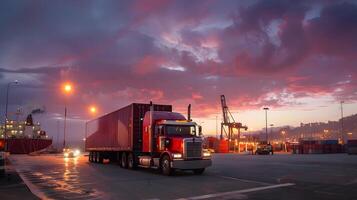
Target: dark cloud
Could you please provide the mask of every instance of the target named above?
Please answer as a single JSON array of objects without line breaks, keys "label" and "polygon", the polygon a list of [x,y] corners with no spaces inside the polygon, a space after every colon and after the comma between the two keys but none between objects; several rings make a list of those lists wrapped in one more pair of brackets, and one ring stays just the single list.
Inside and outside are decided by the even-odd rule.
[{"label": "dark cloud", "polygon": [[[336,100],[345,99],[355,102],[357,98],[356,90],[357,86],[356,58],[357,46],[357,7],[355,3],[339,1],[330,2],[290,1],[177,1],[159,0],[155,1],[62,1],[55,2],[39,1],[34,2],[8,1],[3,2],[0,11],[0,87],[5,89],[7,82],[18,78],[22,85],[12,90],[11,110],[18,105],[38,104],[46,106],[46,113],[62,113],[64,97],[60,90],[62,82],[71,81],[74,85],[74,93],[69,98],[72,115],[87,118],[86,108],[90,104],[99,104],[102,112],[107,112],[132,102],[157,102],[174,104],[175,108],[185,112],[187,103],[193,103],[196,116],[206,116],[219,111],[219,95],[226,94],[232,107],[243,109],[255,109],[267,105],[278,107],[299,105],[298,98],[318,95],[332,95]],[[1,97],[0,101],[3,106],[5,101]]]}]

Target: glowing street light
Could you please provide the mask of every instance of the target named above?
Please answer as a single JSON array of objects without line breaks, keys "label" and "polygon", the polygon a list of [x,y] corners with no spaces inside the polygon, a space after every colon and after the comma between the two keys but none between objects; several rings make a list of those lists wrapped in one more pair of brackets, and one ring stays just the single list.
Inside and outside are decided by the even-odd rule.
[{"label": "glowing street light", "polygon": [[90,106],[89,110],[91,114],[95,114],[97,112],[97,108],[94,106]]},{"label": "glowing street light", "polygon": [[68,94],[69,93],[72,91],[72,85],[69,83],[65,83],[63,87],[64,92]]}]

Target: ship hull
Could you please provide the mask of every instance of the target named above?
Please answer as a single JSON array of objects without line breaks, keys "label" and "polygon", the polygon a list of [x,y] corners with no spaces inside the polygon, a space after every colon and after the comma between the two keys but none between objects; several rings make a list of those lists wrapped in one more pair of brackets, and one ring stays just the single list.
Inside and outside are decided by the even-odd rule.
[{"label": "ship hull", "polygon": [[7,143],[7,148],[11,155],[12,154],[26,154],[44,149],[48,147],[52,144],[52,139],[23,139],[18,138],[20,139],[6,139]]}]

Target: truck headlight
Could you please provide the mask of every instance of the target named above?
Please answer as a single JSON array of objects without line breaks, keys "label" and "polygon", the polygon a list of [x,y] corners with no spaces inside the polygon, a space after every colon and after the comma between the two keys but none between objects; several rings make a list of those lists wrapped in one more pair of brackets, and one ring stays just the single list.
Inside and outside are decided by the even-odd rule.
[{"label": "truck headlight", "polygon": [[76,149],[78,150],[76,150],[73,152],[74,156],[79,156],[80,154],[80,150]]},{"label": "truck headlight", "polygon": [[209,152],[203,152],[203,157],[210,157],[211,155],[211,153]]},{"label": "truck headlight", "polygon": [[182,158],[182,154],[180,153],[173,153],[172,155],[174,159],[178,159]]}]

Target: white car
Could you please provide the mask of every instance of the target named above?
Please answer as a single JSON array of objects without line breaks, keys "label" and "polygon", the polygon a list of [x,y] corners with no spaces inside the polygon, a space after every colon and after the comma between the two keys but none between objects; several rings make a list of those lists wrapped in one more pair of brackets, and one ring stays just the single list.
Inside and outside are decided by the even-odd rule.
[{"label": "white car", "polygon": [[63,152],[64,157],[67,158],[72,158],[80,156],[80,150],[76,149],[64,149]]}]

